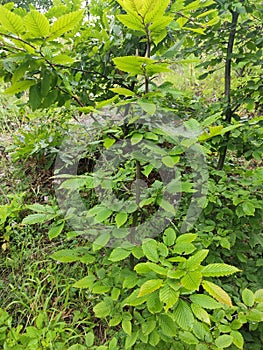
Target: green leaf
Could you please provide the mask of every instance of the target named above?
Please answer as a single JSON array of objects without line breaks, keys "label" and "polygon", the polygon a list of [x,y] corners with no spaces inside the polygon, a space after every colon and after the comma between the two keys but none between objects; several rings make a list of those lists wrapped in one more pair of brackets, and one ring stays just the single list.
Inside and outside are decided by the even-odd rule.
[{"label": "green leaf", "polygon": [[190,234],[183,234],[179,236],[178,237],[176,241],[177,244],[186,243],[190,243],[197,239],[197,234],[193,234],[189,233]]},{"label": "green leaf", "polygon": [[122,322],[122,328],[126,334],[128,334],[130,337],[132,333],[132,324],[130,320],[126,319],[125,318]]},{"label": "green leaf", "polygon": [[29,88],[30,87],[36,84],[37,83],[33,80],[22,80],[24,81],[19,81],[14,83],[8,88],[3,92],[6,94],[16,94],[22,92],[23,92]]},{"label": "green leaf", "polygon": [[254,309],[250,310],[247,314],[247,320],[249,320],[253,322],[263,322],[263,312],[256,309]]},{"label": "green leaf", "polygon": [[139,289],[137,289],[130,294],[127,298],[123,300],[122,305],[123,306],[127,306],[125,305],[132,306],[137,306],[143,304],[147,299],[148,301],[148,296],[140,297],[139,296]]},{"label": "green leaf", "polygon": [[140,142],[143,138],[143,134],[139,133],[134,133],[131,138],[131,144],[134,145]]},{"label": "green leaf", "polygon": [[91,331],[87,333],[85,337],[85,345],[89,347],[92,347],[94,343],[95,337],[93,331]]},{"label": "green leaf", "polygon": [[112,91],[120,95],[129,96],[134,96],[135,94],[134,92],[128,89],[124,88],[112,88],[108,90]]},{"label": "green leaf", "polygon": [[99,235],[95,241],[93,243],[92,248],[93,246],[93,251],[96,251],[106,246],[111,237],[110,233],[106,232],[105,232],[101,234],[99,234]]},{"label": "green leaf", "polygon": [[49,230],[48,232],[48,236],[51,241],[52,239],[57,237],[62,231],[64,227],[65,223],[64,220],[62,223],[53,225]]},{"label": "green leaf", "polygon": [[159,290],[159,294],[160,300],[161,301],[165,304],[166,304],[164,308],[165,312],[166,312],[175,305],[179,298],[180,292],[177,291],[177,292],[173,289],[167,284],[166,284]]},{"label": "green leaf", "polygon": [[29,102],[30,106],[32,109],[34,111],[40,107],[41,103],[42,96],[41,95],[41,89],[40,84],[38,84],[30,87],[29,96]]},{"label": "green leaf", "polygon": [[254,295],[255,301],[256,302],[260,303],[263,302],[263,289],[260,289],[256,291]]},{"label": "green leaf", "polygon": [[96,213],[95,217],[96,221],[101,223],[102,222],[104,221],[111,216],[112,212],[113,211],[109,209],[104,207],[100,207]]},{"label": "green leaf", "polygon": [[156,109],[156,105],[153,103],[152,103],[141,101],[139,99],[138,103],[141,108],[147,113],[150,115],[153,115],[155,113]]},{"label": "green leaf", "polygon": [[168,246],[172,246],[175,242],[176,236],[175,230],[174,229],[170,227],[171,228],[167,228],[164,232],[163,238],[163,242]]},{"label": "green leaf", "polygon": [[237,348],[242,350],[244,346],[244,339],[241,333],[237,331],[231,331],[230,335],[233,337],[233,343]]},{"label": "green leaf", "polygon": [[99,318],[104,318],[109,315],[110,315],[111,309],[110,305],[106,302],[104,301],[102,301],[98,303],[93,309],[94,312],[96,317]]},{"label": "green leaf", "polygon": [[210,264],[202,268],[202,270],[201,270],[204,277],[217,277],[230,275],[234,273],[239,272],[240,270],[233,266],[222,263],[213,263],[215,264]]},{"label": "green leaf", "polygon": [[71,262],[78,261],[80,258],[79,252],[78,250],[68,249],[62,249],[64,250],[60,250],[54,253],[50,256],[53,259],[62,262]]},{"label": "green leaf", "polygon": [[59,37],[68,32],[74,29],[82,20],[84,12],[84,10],[78,10],[64,15],[58,18],[51,27],[50,32],[49,40],[52,40]]},{"label": "green leaf", "polygon": [[119,261],[126,259],[130,254],[131,252],[125,249],[119,247],[114,249],[113,250],[110,255],[109,260],[112,261],[116,262]]},{"label": "green leaf", "polygon": [[125,350],[129,350],[133,348],[131,347],[135,344],[138,337],[138,330],[137,332],[133,332],[132,334],[127,336],[125,340],[124,350],[125,348]]},{"label": "green leaf", "polygon": [[128,217],[127,213],[121,212],[117,213],[117,214],[115,218],[116,223],[118,228],[124,225],[126,222],[128,218]]},{"label": "green leaf", "polygon": [[138,297],[142,297],[146,295],[150,294],[157,290],[162,286],[163,282],[163,280],[161,279],[152,279],[147,281],[140,287],[140,291],[139,292]]},{"label": "green leaf", "polygon": [[252,216],[255,214],[255,208],[254,204],[248,201],[246,201],[242,203],[242,208],[245,214],[245,215]]},{"label": "green leaf", "polygon": [[186,269],[189,271],[193,271],[198,268],[200,267],[200,265],[202,262],[207,256],[209,252],[209,250],[208,249],[204,249],[199,251],[188,259],[186,262]]},{"label": "green leaf", "polygon": [[130,29],[138,31],[144,34],[145,33],[145,29],[143,24],[141,20],[136,16],[135,16],[132,14],[119,14],[121,15],[117,15],[118,20],[121,22]]},{"label": "green leaf", "polygon": [[222,305],[209,296],[205,295],[194,294],[190,296],[190,300],[197,305],[201,306],[202,308],[211,309],[217,309],[222,307]]},{"label": "green leaf", "polygon": [[197,318],[201,321],[210,325],[210,323],[211,323],[209,314],[200,306],[196,304],[192,303],[194,304],[191,304],[191,308],[196,318]]},{"label": "green leaf", "polygon": [[58,54],[60,55],[57,55],[53,57],[52,58],[52,63],[56,64],[67,65],[69,64],[70,65],[74,63],[75,59],[67,55],[63,54]]},{"label": "green leaf", "polygon": [[68,179],[62,182],[59,188],[62,189],[67,189],[71,191],[75,191],[78,190],[86,184],[87,180],[87,178],[85,177],[74,177],[69,179]]},{"label": "green leaf", "polygon": [[194,322],[194,318],[193,313],[187,302],[180,299],[178,303],[173,312],[175,320],[179,327],[180,327],[184,330],[191,330],[191,328]]},{"label": "green leaf", "polygon": [[232,343],[233,341],[233,337],[229,335],[225,334],[220,336],[215,340],[215,342],[216,346],[221,349],[221,348],[225,348],[229,347]]},{"label": "green leaf", "polygon": [[2,27],[6,30],[12,34],[15,34],[20,35],[24,32],[24,28],[23,19],[18,15],[13,12],[12,12],[5,7],[1,5],[0,10],[0,22]]},{"label": "green leaf", "polygon": [[184,287],[185,288],[192,291],[194,290],[198,290],[202,280],[202,273],[199,271],[193,271],[191,272],[187,272],[187,274],[181,279],[181,283]]},{"label": "green leaf", "polygon": [[35,10],[32,10],[25,16],[24,21],[25,25],[29,33],[31,37],[39,38],[43,38],[48,36],[49,35],[50,27],[48,19],[44,15],[39,12]]},{"label": "green leaf", "polygon": [[246,288],[242,291],[242,299],[245,305],[249,307],[252,307],[254,305],[255,301],[254,293],[250,290]]},{"label": "green leaf", "polygon": [[186,331],[184,332],[180,332],[179,335],[180,340],[187,344],[199,344],[199,340],[191,333]]},{"label": "green leaf", "polygon": [[39,224],[52,220],[56,215],[57,214],[32,214],[27,216],[23,219],[22,224],[26,225]]},{"label": "green leaf", "polygon": [[218,301],[231,307],[233,306],[232,303],[232,302],[229,296],[222,288],[211,282],[207,281],[203,281],[202,284],[203,288],[213,297]]},{"label": "green leaf", "polygon": [[146,239],[142,244],[142,249],[145,256],[150,260],[154,262],[158,262],[159,260],[158,250],[157,246],[157,242],[153,239]]},{"label": "green leaf", "polygon": [[154,331],[156,327],[156,321],[153,319],[146,319],[148,320],[143,323],[142,324],[142,332],[144,335],[148,335]]},{"label": "green leaf", "polygon": [[79,280],[72,285],[72,287],[77,288],[83,289],[90,288],[93,284],[96,279],[95,276],[87,276]]},{"label": "green leaf", "polygon": [[161,330],[163,334],[169,337],[173,337],[176,336],[176,327],[174,322],[172,318],[168,315],[161,314],[160,316],[159,314],[158,320]]}]

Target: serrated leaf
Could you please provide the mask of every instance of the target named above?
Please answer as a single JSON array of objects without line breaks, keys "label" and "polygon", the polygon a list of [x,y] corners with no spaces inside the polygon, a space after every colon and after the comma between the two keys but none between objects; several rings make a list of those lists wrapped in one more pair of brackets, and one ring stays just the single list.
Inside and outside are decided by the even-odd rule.
[{"label": "serrated leaf", "polygon": [[30,36],[37,38],[42,38],[47,37],[49,33],[50,27],[48,19],[44,15],[39,12],[35,10],[31,10],[24,18],[25,24],[26,27]]},{"label": "serrated leaf", "polygon": [[198,305],[204,308],[209,309],[217,309],[222,307],[222,305],[218,302],[216,301],[212,298],[210,296],[204,295],[192,294],[194,295],[190,295],[190,300],[197,305]]},{"label": "serrated leaf", "polygon": [[233,340],[233,337],[229,335],[225,334],[220,336],[215,340],[215,342],[216,346],[221,349],[222,347],[223,349],[228,347],[232,344]]},{"label": "serrated leaf", "polygon": [[216,277],[227,276],[240,271],[240,270],[233,266],[222,263],[213,263],[215,264],[210,264],[202,268],[202,270],[201,270],[204,277]]},{"label": "serrated leaf", "polygon": [[113,250],[110,255],[109,260],[112,261],[116,262],[119,261],[126,259],[130,254],[131,252],[125,249],[119,247],[114,249]]},{"label": "serrated leaf", "polygon": [[11,86],[4,91],[5,94],[16,94],[22,92],[23,92],[29,88],[30,87],[36,84],[37,83],[33,80],[24,80],[22,81],[14,82]]},{"label": "serrated leaf", "polygon": [[148,297],[147,296],[141,297],[138,296],[140,291],[141,290],[137,289],[130,294],[127,298],[123,300],[122,305],[123,306],[127,306],[125,305],[132,306],[137,306],[142,304],[146,301]]},{"label": "serrated leaf", "polygon": [[154,262],[158,262],[159,260],[158,250],[157,246],[157,242],[153,239],[146,239],[142,244],[142,248],[143,252],[148,259]]},{"label": "serrated leaf", "polygon": [[111,309],[109,304],[104,301],[102,301],[95,306],[94,306],[93,310],[95,314],[96,317],[100,318],[104,318],[109,315],[110,315]]},{"label": "serrated leaf", "polygon": [[203,322],[207,323],[209,326],[211,322],[209,314],[200,306],[196,304],[192,303],[194,304],[191,304],[191,308],[196,318]]},{"label": "serrated leaf", "polygon": [[184,287],[185,288],[192,291],[194,290],[198,290],[202,280],[202,273],[199,271],[193,271],[191,272],[187,272],[187,274],[181,279],[181,283]]},{"label": "serrated leaf", "polygon": [[209,252],[209,250],[208,249],[204,249],[199,251],[188,259],[186,262],[186,269],[190,271],[194,271],[195,269],[199,268],[200,265],[207,256]]},{"label": "serrated leaf", "polygon": [[68,32],[72,30],[79,24],[83,17],[84,11],[85,10],[78,10],[64,15],[58,18],[51,27],[50,32],[49,40],[52,40],[59,37]]},{"label": "serrated leaf", "polygon": [[87,276],[79,280],[72,285],[72,287],[77,288],[84,289],[89,288],[94,284],[92,283],[96,280],[95,276]]},{"label": "serrated leaf", "polygon": [[145,33],[145,30],[142,22],[138,17],[133,15],[134,14],[119,14],[121,15],[117,15],[118,20],[121,22],[130,29],[138,31],[142,33]]},{"label": "serrated leaf", "polygon": [[142,333],[145,335],[149,335],[156,327],[156,321],[153,319],[147,319],[147,321],[143,323],[142,324]]},{"label": "serrated leaf", "polygon": [[165,311],[166,312],[175,305],[179,298],[180,294],[180,293],[178,290],[177,292],[173,289],[167,284],[165,284],[159,291],[160,302],[161,300],[165,305],[164,309]]},{"label": "serrated leaf", "polygon": [[24,28],[23,19],[18,15],[13,12],[12,12],[5,7],[1,6],[0,9],[0,22],[3,28],[12,34],[16,33],[14,34],[20,35],[24,32]]},{"label": "serrated leaf", "polygon": [[93,251],[96,251],[106,246],[111,237],[110,233],[106,232],[99,234],[99,235],[93,243],[92,248],[93,246]]},{"label": "serrated leaf", "polygon": [[254,293],[250,290],[246,288],[242,291],[242,299],[245,305],[249,307],[252,307],[254,304],[255,300]]},{"label": "serrated leaf", "polygon": [[203,281],[202,284],[203,288],[213,297],[218,301],[231,307],[233,306],[232,303],[230,296],[220,287],[213,283],[208,281]]},{"label": "serrated leaf", "polygon": [[115,218],[116,223],[118,228],[124,225],[126,222],[128,218],[128,214],[124,212],[121,212],[117,213],[117,214]]},{"label": "serrated leaf", "polygon": [[173,320],[169,315],[165,315],[161,314],[160,316],[159,314],[158,320],[160,327],[160,328],[163,333],[164,334],[169,337],[174,337],[176,334],[176,328],[175,324]]},{"label": "serrated leaf", "polygon": [[32,225],[33,224],[40,224],[51,220],[57,215],[55,214],[42,214],[38,213],[40,214],[32,214],[27,216],[23,219],[22,224]]},{"label": "serrated leaf", "polygon": [[32,109],[34,111],[40,107],[42,98],[41,93],[41,88],[40,84],[36,84],[38,85],[31,86],[29,92],[29,102],[30,106]]},{"label": "serrated leaf", "polygon": [[64,227],[65,223],[64,220],[62,223],[53,225],[49,230],[48,232],[48,236],[51,241],[52,239],[57,237],[62,231]]},{"label": "serrated leaf", "polygon": [[159,289],[162,285],[163,284],[163,280],[161,279],[152,279],[147,281],[140,287],[140,291],[139,292],[138,297],[142,297],[146,295],[151,294],[155,291]]},{"label": "serrated leaf", "polygon": [[187,302],[180,299],[178,303],[173,312],[175,320],[179,327],[180,327],[184,330],[191,330],[191,328],[194,322],[194,318],[193,313]]},{"label": "serrated leaf", "polygon": [[199,340],[190,332],[184,331],[186,332],[180,332],[179,337],[180,340],[187,344],[199,344]]}]

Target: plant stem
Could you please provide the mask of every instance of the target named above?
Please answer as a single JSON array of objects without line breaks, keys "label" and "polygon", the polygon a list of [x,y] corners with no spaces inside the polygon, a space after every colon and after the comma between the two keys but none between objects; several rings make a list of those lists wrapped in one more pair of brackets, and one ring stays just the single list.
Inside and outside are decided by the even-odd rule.
[{"label": "plant stem", "polygon": [[[232,57],[238,21],[239,13],[231,10],[232,16],[232,20],[231,25],[228,42],[226,62],[225,65],[225,90],[224,94],[227,102],[227,105],[225,113],[225,121],[230,124],[234,112],[231,106],[231,79],[232,61]],[[217,168],[218,170],[222,170],[225,160],[227,152],[230,136],[230,132],[227,132],[224,140],[224,144],[221,148]]]}]

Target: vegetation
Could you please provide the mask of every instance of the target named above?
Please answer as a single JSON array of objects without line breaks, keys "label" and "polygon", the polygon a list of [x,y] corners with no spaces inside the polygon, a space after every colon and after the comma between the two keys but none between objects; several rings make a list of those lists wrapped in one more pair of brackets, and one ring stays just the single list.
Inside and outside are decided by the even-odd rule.
[{"label": "vegetation", "polygon": [[263,214],[262,185],[263,122],[262,109],[262,27],[263,5],[257,1],[197,0],[153,0],[88,1],[73,0],[62,2],[46,3],[40,9],[37,3],[23,9],[19,3],[7,3],[0,8],[0,74],[2,81],[0,136],[1,145],[0,234],[1,245],[0,320],[0,345],[4,350],[41,349],[67,350],[101,349],[150,349],[172,350],[261,349],[263,341],[262,230]]}]

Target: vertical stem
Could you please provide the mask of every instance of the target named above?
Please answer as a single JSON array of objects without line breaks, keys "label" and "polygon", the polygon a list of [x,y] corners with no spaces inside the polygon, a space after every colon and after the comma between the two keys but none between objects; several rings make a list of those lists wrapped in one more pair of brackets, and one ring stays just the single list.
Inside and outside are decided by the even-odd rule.
[{"label": "vertical stem", "polygon": [[[227,103],[225,115],[225,121],[229,124],[231,123],[231,119],[233,114],[233,111],[231,105],[231,76],[232,62],[232,58],[234,43],[235,39],[239,13],[231,10],[232,16],[232,20],[231,25],[228,42],[226,62],[225,65],[225,89],[224,93]],[[227,132],[224,140],[224,144],[221,148],[217,168],[218,170],[222,170],[225,160],[227,152],[229,139],[230,139],[230,132]]]}]

